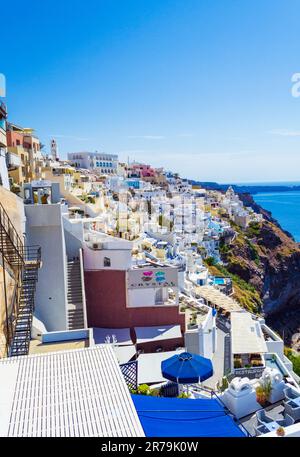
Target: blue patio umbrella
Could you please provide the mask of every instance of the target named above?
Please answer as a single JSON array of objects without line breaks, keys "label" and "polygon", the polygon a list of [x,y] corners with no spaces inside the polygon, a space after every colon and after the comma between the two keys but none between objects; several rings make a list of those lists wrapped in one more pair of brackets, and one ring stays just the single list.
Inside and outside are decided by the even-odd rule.
[{"label": "blue patio umbrella", "polygon": [[177,354],[161,362],[162,375],[167,379],[180,384],[187,384],[198,383],[205,380],[209,378],[213,375],[213,368],[211,360],[203,357],[199,355],[193,354],[186,352],[182,352],[184,353]]}]

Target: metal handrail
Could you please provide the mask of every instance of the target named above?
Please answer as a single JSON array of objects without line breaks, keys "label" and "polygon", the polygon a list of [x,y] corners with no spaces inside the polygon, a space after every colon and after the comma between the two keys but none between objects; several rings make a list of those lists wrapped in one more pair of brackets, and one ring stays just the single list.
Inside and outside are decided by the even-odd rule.
[{"label": "metal handrail", "polygon": [[[26,269],[30,269],[29,279],[30,283],[37,280],[37,270],[41,265],[41,247],[36,245],[26,246],[19,235],[2,204],[0,202],[0,254],[2,255],[3,267],[4,298],[5,302],[6,324],[6,345],[7,355],[11,356],[11,349],[14,344],[15,335],[19,317],[21,289],[25,280],[25,273]],[[6,290],[5,271],[5,262],[8,266],[17,267],[17,271],[15,271],[16,285],[11,301],[8,304],[8,295]],[[29,334],[23,342],[19,341],[16,342],[17,348],[15,355],[24,347],[24,351],[28,344],[30,337],[30,331],[32,319],[32,314],[28,319],[28,330],[24,330]],[[34,292],[32,290],[30,298],[32,302],[32,310],[34,310],[34,305],[33,296]]]},{"label": "metal handrail", "polygon": [[4,229],[14,245],[17,249],[21,248],[23,245],[23,243],[18,233],[12,223],[6,211],[1,203],[0,204],[0,224]]},{"label": "metal handrail", "polygon": [[212,398],[214,396],[215,396],[217,400],[221,403],[224,408],[226,415],[231,415],[235,418],[234,419],[238,425],[246,434],[246,436],[251,437],[253,436],[249,433],[249,432],[240,421],[240,420],[233,415],[229,410],[217,393],[213,390],[211,393]]},{"label": "metal handrail", "polygon": [[199,386],[195,385],[196,390],[202,390],[208,393],[210,393],[211,397],[211,398],[216,397],[216,398],[222,405],[224,409],[226,415],[230,415],[233,416],[234,419],[238,426],[245,432],[246,436],[251,437],[253,436],[249,433],[249,432],[240,421],[240,420],[233,415],[228,408],[214,389],[202,386]]},{"label": "metal handrail", "polygon": [[41,248],[37,245],[25,246],[19,235],[17,231],[13,225],[6,211],[0,202],[0,225],[5,231],[12,244],[20,257],[22,262],[32,260],[41,261]]},{"label": "metal handrail", "polygon": [[41,247],[38,245],[31,245],[27,246],[24,246],[22,250],[23,257],[24,261],[35,261],[39,262],[41,259]]}]

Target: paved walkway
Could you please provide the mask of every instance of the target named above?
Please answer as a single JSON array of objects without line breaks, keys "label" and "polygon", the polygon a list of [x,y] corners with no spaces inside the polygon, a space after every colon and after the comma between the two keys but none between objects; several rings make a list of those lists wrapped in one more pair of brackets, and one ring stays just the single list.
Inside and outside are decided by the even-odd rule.
[{"label": "paved walkway", "polygon": [[214,373],[212,377],[203,382],[203,385],[211,388],[215,389],[217,382],[221,380],[224,374],[224,370],[225,338],[226,333],[222,329],[217,328],[217,350],[212,359],[213,366],[214,370]]}]

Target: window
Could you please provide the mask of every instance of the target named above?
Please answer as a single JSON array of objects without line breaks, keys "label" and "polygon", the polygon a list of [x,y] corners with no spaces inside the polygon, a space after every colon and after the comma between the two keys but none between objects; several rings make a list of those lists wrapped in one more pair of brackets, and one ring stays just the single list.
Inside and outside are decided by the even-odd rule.
[{"label": "window", "polygon": [[163,302],[163,290],[164,289],[160,288],[155,292],[155,304],[162,304]]},{"label": "window", "polygon": [[24,191],[25,200],[29,200],[30,198],[30,190],[27,188],[25,188]]},{"label": "window", "polygon": [[111,266],[111,262],[110,258],[106,257],[104,257],[104,267],[109,267]]}]

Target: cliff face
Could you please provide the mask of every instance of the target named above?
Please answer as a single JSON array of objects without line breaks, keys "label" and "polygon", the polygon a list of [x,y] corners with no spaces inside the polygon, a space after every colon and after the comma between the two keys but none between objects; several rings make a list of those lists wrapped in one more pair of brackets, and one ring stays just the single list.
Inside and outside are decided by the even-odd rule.
[{"label": "cliff face", "polygon": [[261,210],[265,218],[262,224],[255,224],[250,226],[247,231],[242,231],[238,227],[234,227],[237,231],[237,236],[229,246],[221,246],[222,258],[225,262],[226,268],[231,274],[235,275],[254,287],[259,294],[260,303],[253,303],[253,309],[264,313],[269,323],[281,333],[283,329],[287,344],[296,343],[300,345],[300,310],[300,244],[296,243],[272,218],[270,213],[266,214]]},{"label": "cliff face", "polygon": [[267,314],[273,314],[287,307],[291,308],[300,305],[300,249],[297,243],[296,243],[271,222],[264,221],[255,236],[250,232],[244,234],[240,232],[230,246],[230,252],[224,255],[224,260],[228,262],[227,269],[251,284],[259,291],[262,301],[262,305],[263,311]]}]

